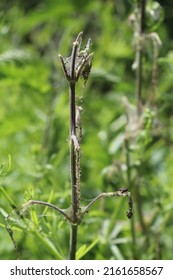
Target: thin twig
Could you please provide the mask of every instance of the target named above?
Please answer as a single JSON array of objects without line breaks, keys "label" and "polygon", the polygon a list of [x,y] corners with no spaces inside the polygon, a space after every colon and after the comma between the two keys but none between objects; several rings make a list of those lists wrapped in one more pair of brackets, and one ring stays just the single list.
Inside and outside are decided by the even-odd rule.
[{"label": "thin twig", "polygon": [[71,222],[70,216],[68,216],[66,212],[64,211],[66,210],[61,209],[53,204],[47,202],[35,200],[29,200],[27,203],[23,204],[20,210],[28,208],[31,205],[40,205],[47,206],[54,209],[55,210],[61,214],[68,220]]},{"label": "thin twig", "polygon": [[116,192],[110,192],[106,193],[104,192],[100,194],[96,197],[85,207],[84,208],[82,212],[82,216],[83,216],[87,213],[88,213],[89,210],[94,203],[95,205],[95,202],[104,197],[105,198],[109,197],[118,196],[127,197],[125,196],[131,197],[131,193],[127,191],[124,191],[121,189]]},{"label": "thin twig", "polygon": [[12,241],[16,254],[17,261],[18,260],[20,259],[20,254],[19,249],[16,242],[14,238],[14,235],[12,230],[8,224],[6,222],[6,229]]}]

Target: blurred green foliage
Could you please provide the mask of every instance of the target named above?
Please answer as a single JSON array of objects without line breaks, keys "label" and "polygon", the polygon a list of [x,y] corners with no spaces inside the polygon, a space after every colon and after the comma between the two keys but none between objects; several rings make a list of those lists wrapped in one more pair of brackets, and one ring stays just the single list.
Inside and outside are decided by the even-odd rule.
[{"label": "blurred green foliage", "polygon": [[[59,53],[68,57],[71,45],[78,32],[84,30],[84,40],[92,37],[94,54],[93,68],[84,93],[82,120],[83,131],[82,150],[82,173],[81,178],[82,204],[86,205],[93,197],[103,191],[114,191],[123,185],[127,185],[127,171],[126,154],[124,148],[124,138],[126,134],[126,116],[124,102],[124,97],[128,98],[130,106],[135,106],[135,74],[132,68],[135,59],[134,36],[129,17],[135,9],[137,1],[105,0],[47,0],[7,1],[3,0],[0,4],[0,153],[0,184],[8,197],[1,190],[0,195],[0,259],[16,259],[15,250],[5,227],[5,219],[11,212],[11,222],[22,259],[66,259],[68,254],[69,226],[56,212],[45,207],[35,206],[25,212],[28,222],[24,222],[11,207],[11,200],[18,208],[30,198],[52,202],[62,208],[67,208],[70,203],[69,152],[68,138],[69,132],[69,117],[68,86],[63,75],[58,57]],[[139,133],[136,142],[128,148],[133,166],[131,174],[133,183],[137,175],[140,175],[140,188],[143,210],[143,217],[147,231],[142,230],[135,201],[135,192],[131,189],[134,200],[134,222],[136,234],[136,249],[138,259],[173,259],[172,227],[173,189],[173,158],[172,154],[173,144],[173,99],[172,95],[173,55],[172,28],[170,31],[169,22],[173,18],[171,1],[150,1],[147,12],[148,20],[146,32],[156,31],[162,42],[158,62],[158,70],[159,82],[155,98],[156,113],[145,110],[145,129]],[[79,228],[78,252],[76,257],[87,259],[134,259],[131,225],[126,217],[127,201],[122,198],[110,198],[96,204],[86,216]],[[143,94],[145,101],[150,100],[151,92],[151,75],[153,63],[153,51],[152,44],[148,43],[145,49],[144,60],[144,83]],[[153,123],[156,122],[154,133],[150,131]],[[82,87],[79,83],[78,95],[80,98]],[[149,243],[146,247],[146,238]]]}]

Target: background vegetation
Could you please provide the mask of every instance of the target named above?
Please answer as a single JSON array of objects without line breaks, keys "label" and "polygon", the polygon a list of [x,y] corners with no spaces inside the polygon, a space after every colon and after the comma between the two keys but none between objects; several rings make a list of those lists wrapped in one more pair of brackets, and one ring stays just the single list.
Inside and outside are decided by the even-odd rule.
[{"label": "background vegetation", "polygon": [[[173,9],[172,1],[147,1],[146,35],[156,31],[163,45],[159,46],[158,65],[158,83],[153,97],[152,80],[152,70],[155,59],[152,42],[148,41],[144,47],[143,68],[143,102],[146,108],[143,117],[146,121],[144,128],[136,131],[132,137],[127,138],[127,124],[134,125],[133,117],[136,106],[135,87],[135,39],[133,19],[130,15],[135,13],[138,0],[120,0],[94,0],[49,0],[7,1],[3,0],[0,4],[0,131],[0,184],[5,191],[18,207],[30,199],[37,199],[51,202],[62,208],[67,208],[70,203],[69,154],[68,136],[69,132],[69,117],[68,88],[58,58],[59,53],[68,56],[72,42],[78,33],[83,29],[84,39],[92,38],[94,55],[93,68],[83,96],[83,104],[82,123],[83,127],[81,188],[83,206],[102,191],[114,191],[123,186],[128,186],[134,198],[134,216],[132,222],[126,218],[127,199],[121,198],[111,198],[97,203],[86,216],[79,228],[78,258],[93,259],[173,259],[173,218],[172,214],[173,202],[173,133],[173,86],[172,82],[173,68],[173,33],[172,29]],[[13,244],[5,228],[5,219],[11,211],[14,222],[14,236],[20,250],[22,259],[67,259],[69,242],[69,226],[64,219],[48,208],[35,206],[28,210],[28,225],[23,225],[21,220],[13,213],[9,202],[1,192],[0,197],[0,259],[15,259],[16,255]],[[127,116],[131,118],[131,123],[127,122]],[[79,86],[79,95],[83,88]]]}]

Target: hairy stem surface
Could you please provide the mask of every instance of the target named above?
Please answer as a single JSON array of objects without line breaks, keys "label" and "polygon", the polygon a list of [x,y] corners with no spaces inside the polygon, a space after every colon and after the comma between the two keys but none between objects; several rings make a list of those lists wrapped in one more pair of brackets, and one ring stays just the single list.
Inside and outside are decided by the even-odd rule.
[{"label": "hairy stem surface", "polygon": [[76,130],[75,121],[76,117],[75,90],[75,83],[71,82],[73,83],[70,83],[69,91],[70,99],[70,165],[71,185],[71,192],[72,190],[71,203],[72,208],[71,211],[71,216],[72,222],[70,236],[70,250],[69,257],[71,260],[75,259],[76,254],[77,234],[77,225],[77,220],[78,206],[79,208],[78,201],[77,185],[76,164],[76,157],[75,146],[73,138],[75,137],[76,139]]}]

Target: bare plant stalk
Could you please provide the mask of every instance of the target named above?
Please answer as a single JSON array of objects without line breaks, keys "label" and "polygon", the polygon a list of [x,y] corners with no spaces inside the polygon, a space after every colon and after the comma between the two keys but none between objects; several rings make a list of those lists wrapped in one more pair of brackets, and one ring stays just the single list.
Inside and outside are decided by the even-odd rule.
[{"label": "bare plant stalk", "polygon": [[77,145],[75,148],[75,140],[71,140],[75,138],[77,142],[76,133],[76,126],[75,122],[76,118],[76,113],[75,92],[75,88],[76,84],[72,81],[69,86],[70,104],[70,156],[70,160],[71,166],[70,164],[71,184],[72,195],[71,198],[71,213],[72,223],[71,227],[70,248],[70,259],[75,259],[76,248],[77,240],[77,227],[78,213],[80,200],[79,193],[80,195],[79,189],[79,185],[77,185],[76,162],[77,162],[76,155],[77,157],[76,153]]},{"label": "bare plant stalk", "polygon": [[142,49],[143,41],[144,30],[145,16],[145,12],[146,0],[139,0],[139,28],[137,37],[136,56],[136,66],[137,64],[136,71],[136,95],[137,109],[137,113],[140,117],[142,110],[142,70],[143,72],[142,65],[142,59],[143,53]]},{"label": "bare plant stalk", "polygon": [[53,204],[47,202],[35,200],[29,200],[28,202],[21,206],[23,207],[20,210],[21,212],[26,209],[32,205],[39,205],[48,206],[48,207],[53,209],[55,210],[64,216],[67,220],[71,221],[70,218],[65,211],[65,210],[58,207]]},{"label": "bare plant stalk", "polygon": [[[82,135],[82,130],[80,122],[80,114],[82,110],[82,106],[76,106],[76,83],[81,76],[84,80],[84,85],[85,85],[90,73],[90,71],[92,64],[93,53],[90,53],[91,39],[88,40],[87,44],[85,49],[81,51],[80,49],[82,38],[82,31],[77,37],[74,43],[73,43],[71,56],[67,58],[63,58],[61,55],[59,55],[66,78],[69,84],[70,113],[70,167],[71,189],[71,202],[70,213],[68,209],[62,209],[58,207],[53,204],[47,202],[36,200],[30,200],[24,204],[18,209],[13,202],[1,187],[0,190],[7,199],[14,210],[19,217],[23,219],[23,214],[30,206],[35,205],[41,205],[49,207],[55,210],[59,213],[63,215],[71,224],[70,240],[70,245],[69,256],[70,260],[75,260],[76,258],[77,239],[78,227],[83,217],[89,210],[92,205],[99,199],[103,197],[108,197],[117,196],[128,197],[128,204],[129,206],[126,212],[127,217],[131,219],[133,212],[133,203],[131,195],[127,188],[122,187],[116,192],[102,193],[96,197],[81,211],[80,204],[80,155],[80,142]],[[14,245],[17,254],[17,258],[19,258],[19,252],[13,234],[12,230],[8,223],[13,216],[9,215],[6,220],[6,227],[10,237]]]},{"label": "bare plant stalk", "polygon": [[[133,186],[132,187],[131,170],[131,162],[129,148],[129,140],[127,137],[124,142],[125,146],[126,166],[127,164],[127,185],[130,190],[131,190]],[[134,219],[131,219],[131,225],[132,241],[132,247],[133,257],[134,259],[138,259],[137,245],[136,240],[136,233],[135,228]]]},{"label": "bare plant stalk", "polygon": [[[72,192],[71,199],[71,226],[70,243],[70,247],[69,258],[72,260],[76,258],[77,234],[78,225],[80,222],[80,215],[81,217],[80,208],[80,145],[78,137],[76,133],[76,129],[78,126],[78,118],[76,112],[76,84],[79,78],[83,76],[85,83],[89,75],[90,70],[92,63],[91,64],[93,54],[89,54],[89,49],[91,44],[91,40],[89,39],[86,47],[84,51],[80,51],[80,47],[82,39],[82,32],[80,32],[72,46],[72,50],[71,57],[65,59],[60,55],[62,66],[66,77],[69,83],[69,88],[70,110],[70,166],[71,188]],[[67,65],[70,60],[70,66]]]},{"label": "bare plant stalk", "polygon": [[[138,28],[139,26],[138,35],[138,40],[136,50],[136,66],[137,64],[136,73],[136,92],[137,114],[139,119],[140,119],[142,112],[142,90],[143,70],[143,60],[142,62],[143,54],[143,44],[144,36],[145,18],[146,0],[139,0],[139,19]],[[139,189],[140,181],[140,177],[139,179],[140,174],[138,174],[137,183],[136,181],[135,189],[137,205],[138,211],[139,219],[143,232],[146,233],[146,229],[145,224],[143,217],[142,204],[141,197]]]},{"label": "bare plant stalk", "polygon": [[75,78],[75,67],[78,44],[77,40],[73,44],[73,46],[71,58],[71,65],[70,78],[69,87],[70,109],[70,160],[71,166],[70,164],[71,186],[72,193],[71,200],[71,213],[72,223],[71,227],[70,246],[70,250],[69,257],[71,260],[75,259],[77,242],[77,230],[78,224],[77,226],[78,214],[80,197],[78,192],[79,186],[77,186],[76,161],[76,150],[78,149],[77,145],[76,128],[76,99],[75,101],[76,96],[75,89],[76,85]]},{"label": "bare plant stalk", "polygon": [[106,192],[106,193],[104,192],[98,195],[98,196],[91,200],[91,202],[83,209],[82,213],[83,217],[86,213],[88,213],[89,210],[94,203],[95,205],[95,202],[102,198],[104,198],[116,196],[129,197],[129,208],[127,212],[126,213],[127,217],[130,219],[132,217],[133,213],[133,204],[131,196],[131,193],[127,191],[129,190],[126,188],[120,188],[118,191],[114,192]]},{"label": "bare plant stalk", "polygon": [[64,58],[60,55],[59,55],[66,78],[69,84],[70,113],[70,166],[71,188],[71,211],[69,219],[71,223],[70,244],[69,258],[72,260],[76,260],[77,235],[78,231],[78,226],[80,222],[83,217],[89,210],[92,205],[99,199],[103,197],[120,196],[128,196],[129,200],[128,202],[129,206],[126,214],[129,219],[133,216],[133,202],[130,193],[127,188],[121,188],[116,192],[102,193],[96,197],[81,211],[80,204],[80,141],[82,136],[80,122],[80,113],[82,109],[80,106],[76,106],[76,84],[80,76],[84,79],[84,85],[85,85],[90,73],[90,71],[92,64],[92,60],[93,54],[89,53],[91,42],[90,38],[88,41],[85,49],[81,51],[80,47],[82,39],[82,31],[77,37],[74,43],[73,43],[71,56],[67,58]]}]

